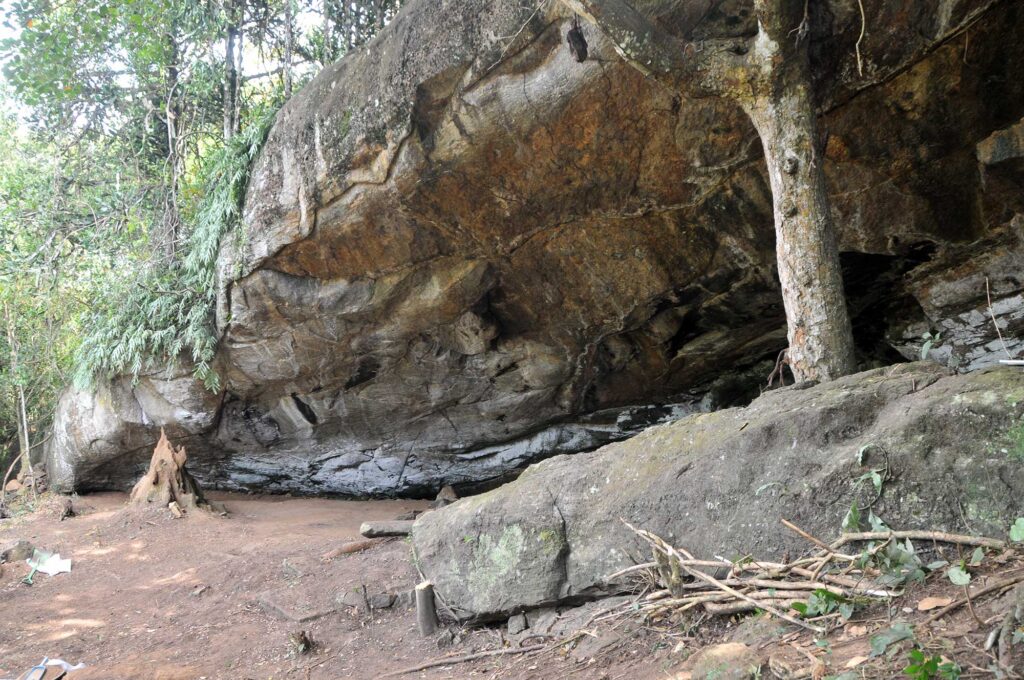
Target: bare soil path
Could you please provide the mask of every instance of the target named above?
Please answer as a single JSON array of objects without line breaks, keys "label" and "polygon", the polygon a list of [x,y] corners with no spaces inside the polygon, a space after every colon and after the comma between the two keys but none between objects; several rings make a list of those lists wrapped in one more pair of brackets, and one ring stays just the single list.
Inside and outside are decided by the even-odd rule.
[{"label": "bare soil path", "polygon": [[[363,501],[211,494],[229,510],[228,518],[198,512],[177,521],[164,509],[138,509],[125,506],[125,494],[85,495],[74,502],[79,516],[59,522],[59,500],[47,499],[37,511],[0,522],[0,550],[21,539],[73,559],[72,572],[51,577],[37,573],[32,587],[20,583],[29,570],[24,561],[0,565],[0,678],[14,678],[47,656],[87,664],[87,670],[70,675],[76,680],[167,679],[372,678],[447,654],[457,655],[501,647],[501,633],[496,629],[456,630],[455,639],[439,650],[438,641],[417,634],[414,611],[398,606],[367,613],[366,609],[338,604],[339,597],[359,602],[364,584],[369,595],[410,590],[418,580],[405,540],[388,540],[365,552],[324,560],[325,553],[358,536],[360,522],[389,519],[428,504],[415,501]],[[404,676],[414,678],[510,677],[517,678],[564,678],[574,664],[548,657],[540,664],[525,657],[496,657]],[[636,666],[636,649],[623,649],[625,667],[614,661],[579,673],[573,677],[666,677],[655,661]],[[296,632],[305,630],[317,645],[310,654],[297,654],[291,639]]]},{"label": "bare soil path", "polygon": [[[46,656],[88,665],[69,680],[242,680],[375,678],[440,657],[454,657],[512,646],[503,628],[445,628],[434,638],[422,638],[416,630],[415,611],[400,604],[369,611],[364,603],[410,590],[418,580],[405,539],[388,539],[361,553],[328,557],[331,550],[357,538],[362,521],[391,519],[428,504],[414,501],[362,501],[211,494],[229,509],[229,517],[197,512],[176,521],[166,509],[127,507],[124,494],[99,494],[75,499],[76,517],[60,522],[61,498],[45,497],[34,510],[0,522],[0,550],[21,539],[73,559],[72,573],[52,577],[37,574],[31,587],[20,582],[29,570],[24,561],[0,565],[0,680],[15,678]],[[960,663],[964,678],[991,677],[997,659],[985,642],[1015,604],[1013,591],[982,597],[930,628],[925,622],[933,611],[919,611],[918,603],[940,596],[950,603],[964,594],[938,572],[926,584],[909,586],[905,597],[859,611],[851,623],[831,633],[825,646],[807,631],[785,628],[766,636],[764,619],[738,617],[641,623],[628,611],[572,636],[572,644],[553,644],[536,654],[492,656],[404,675],[408,678],[484,678],[488,680],[576,678],[602,680],[689,679],[688,665],[705,646],[726,640],[746,642],[773,668],[779,665],[800,669],[792,677],[820,677],[851,672],[862,678],[902,677],[911,645]],[[1019,576],[1024,569],[1019,555],[990,553],[975,575],[976,588]],[[916,637],[884,656],[868,659],[870,639],[900,618],[914,625]],[[309,653],[298,653],[295,641],[302,630],[316,643]],[[552,644],[550,637],[530,643]]]}]

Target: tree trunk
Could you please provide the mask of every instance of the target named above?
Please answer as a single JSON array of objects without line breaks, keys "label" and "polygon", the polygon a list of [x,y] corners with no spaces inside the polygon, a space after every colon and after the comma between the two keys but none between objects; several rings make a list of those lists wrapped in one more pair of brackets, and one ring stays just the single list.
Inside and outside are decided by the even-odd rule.
[{"label": "tree trunk", "polygon": [[293,23],[294,23],[292,0],[285,0],[285,49],[283,69],[284,87],[284,95],[286,99],[291,97],[292,92],[293,83],[292,74],[292,68],[294,41]]},{"label": "tree trunk", "polygon": [[799,51],[782,59],[769,59],[773,66],[767,92],[752,100],[740,101],[759,133],[768,167],[773,199],[778,269],[788,324],[788,363],[797,381],[828,381],[853,372],[856,368],[852,333],[844,295],[835,226],[832,216],[818,144],[816,112],[805,55]]},{"label": "tree trunk", "polygon": [[[15,379],[16,415],[21,464],[19,476],[32,475],[31,484],[34,491],[35,481],[31,463],[31,441],[24,390],[19,373],[19,356],[17,339],[15,334],[14,323],[9,307],[5,301],[4,312],[9,349],[10,370]],[[4,490],[0,488],[0,496]]]},{"label": "tree trunk", "polygon": [[375,34],[379,32],[384,26],[385,22],[386,5],[385,0],[375,0],[374,7],[375,14],[374,18]]},{"label": "tree trunk", "polygon": [[165,192],[164,209],[160,239],[164,256],[169,260],[174,258],[179,237],[180,221],[180,214],[177,203],[179,182],[183,172],[183,158],[180,139],[181,111],[179,89],[179,72],[178,68],[179,50],[174,32],[176,28],[172,26],[172,32],[166,35],[169,57],[165,72],[165,79],[166,94],[164,104],[164,109],[167,138],[167,166],[169,173]]},{"label": "tree trunk", "polygon": [[131,491],[129,504],[142,504],[155,503],[165,508],[173,502],[181,512],[209,506],[198,485],[186,468],[187,455],[184,447],[173,447],[161,428],[161,436],[154,450],[148,471],[136,484]]},{"label": "tree trunk", "polygon": [[231,139],[235,133],[236,100],[238,91],[238,73],[235,62],[239,29],[238,22],[237,0],[227,0],[226,6],[227,24],[225,40],[225,49],[223,95],[223,136],[225,140]]},{"label": "tree trunk", "polygon": [[325,67],[334,61],[333,39],[332,28],[332,21],[330,5],[330,0],[323,0],[322,5],[322,37],[323,41],[322,64]]}]

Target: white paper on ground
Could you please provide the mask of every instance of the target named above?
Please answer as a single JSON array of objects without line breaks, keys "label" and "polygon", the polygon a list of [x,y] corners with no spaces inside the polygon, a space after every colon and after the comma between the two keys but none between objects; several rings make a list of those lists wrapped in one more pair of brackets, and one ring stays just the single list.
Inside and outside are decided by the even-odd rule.
[{"label": "white paper on ground", "polygon": [[27,561],[29,567],[38,571],[52,576],[61,573],[71,573],[71,559],[61,559],[59,553],[51,554],[36,549],[32,558]]}]

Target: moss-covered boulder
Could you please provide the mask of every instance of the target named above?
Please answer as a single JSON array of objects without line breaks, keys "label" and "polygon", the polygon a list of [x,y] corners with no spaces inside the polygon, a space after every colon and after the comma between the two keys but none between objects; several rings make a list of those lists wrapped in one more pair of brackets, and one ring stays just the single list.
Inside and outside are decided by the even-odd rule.
[{"label": "moss-covered boulder", "polygon": [[[620,518],[653,531],[702,557],[755,555],[768,560],[809,547],[779,523],[785,517],[826,540],[838,534],[843,517],[856,501],[895,528],[923,528],[1002,536],[1024,508],[1024,370],[1003,368],[955,376],[933,363],[917,363],[878,369],[810,388],[790,387],[767,393],[748,407],[690,416],[588,454],[555,457],[531,467],[514,483],[422,516],[414,526],[413,545],[421,570],[460,617],[479,620],[600,591],[603,577],[649,553],[621,523]],[[876,469],[883,480],[880,497],[863,474]]]}]

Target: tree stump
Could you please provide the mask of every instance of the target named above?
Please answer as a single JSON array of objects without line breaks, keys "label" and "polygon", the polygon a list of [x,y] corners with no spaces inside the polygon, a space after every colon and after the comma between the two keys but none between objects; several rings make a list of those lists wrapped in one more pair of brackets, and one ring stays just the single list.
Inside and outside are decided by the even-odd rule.
[{"label": "tree stump", "polygon": [[417,615],[417,621],[420,632],[424,637],[432,635],[436,632],[438,625],[438,621],[434,599],[434,591],[432,583],[428,581],[423,581],[415,587],[415,596]]},{"label": "tree stump", "polygon": [[187,455],[184,447],[174,447],[161,428],[161,436],[155,448],[148,471],[135,485],[130,495],[129,504],[157,503],[166,508],[172,502],[186,512],[193,509],[210,507],[196,481],[186,470]]}]

